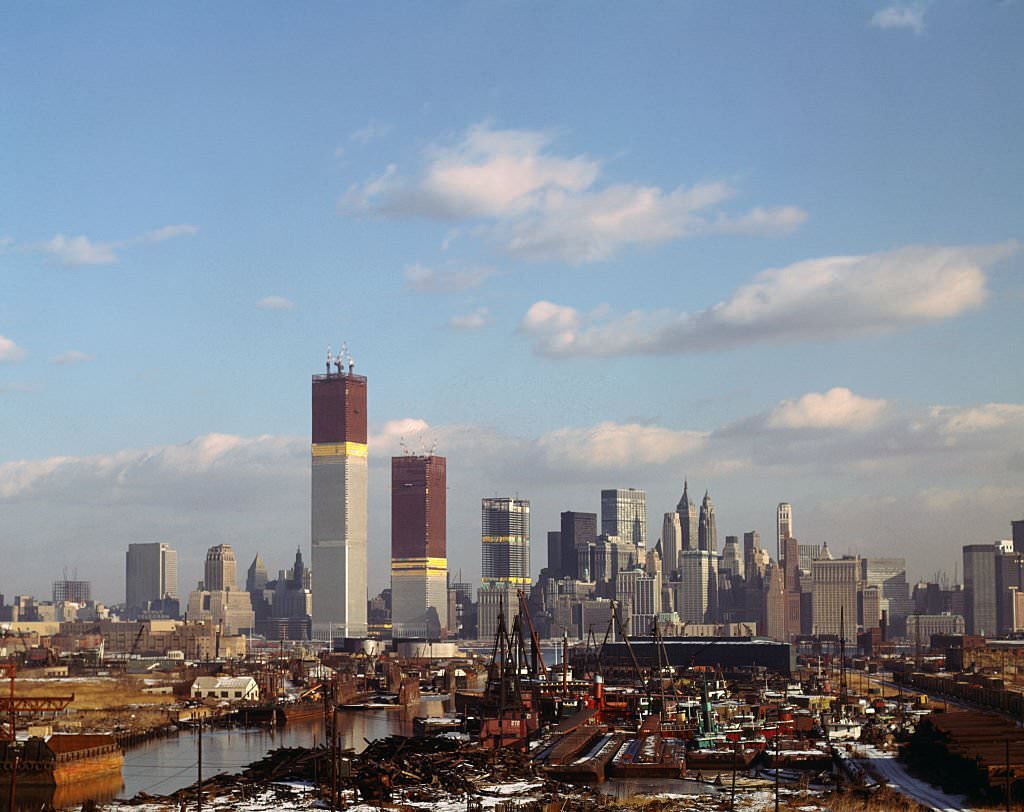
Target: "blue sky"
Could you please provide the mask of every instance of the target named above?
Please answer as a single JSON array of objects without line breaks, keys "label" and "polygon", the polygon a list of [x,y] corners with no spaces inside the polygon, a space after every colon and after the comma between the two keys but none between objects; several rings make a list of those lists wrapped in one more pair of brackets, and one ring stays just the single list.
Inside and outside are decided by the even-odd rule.
[{"label": "blue sky", "polygon": [[[479,497],[516,491],[534,499],[534,570],[543,564],[543,538],[562,508],[597,509],[599,487],[646,487],[654,539],[684,475],[716,496],[722,534],[754,528],[771,537],[775,502],[793,502],[797,536],[872,555],[899,543],[917,576],[952,568],[959,544],[1003,537],[1024,508],[1021,250],[1022,10],[1020,3],[543,4],[470,4],[12,4],[0,53],[0,495],[0,557],[45,549],[17,583],[0,568],[0,592],[42,591],[64,566],[75,567],[113,601],[120,595],[120,554],[128,542],[159,537],[182,550],[186,589],[208,543],[231,542],[244,559],[261,550],[270,567],[287,565],[295,544],[308,545],[305,462],[310,381],[327,347],[345,340],[370,383],[375,462],[370,528],[378,551],[387,549],[387,460],[401,436],[421,436],[449,455],[451,565],[478,572]],[[371,559],[371,583],[386,584],[386,554]]]}]

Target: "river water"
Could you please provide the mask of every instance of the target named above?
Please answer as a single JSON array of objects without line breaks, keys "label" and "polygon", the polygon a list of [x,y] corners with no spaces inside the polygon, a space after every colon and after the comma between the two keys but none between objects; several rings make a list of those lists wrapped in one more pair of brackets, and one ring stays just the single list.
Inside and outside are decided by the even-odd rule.
[{"label": "river water", "polygon": [[[153,795],[165,795],[195,783],[198,763],[197,731],[183,731],[176,736],[154,740],[125,751],[122,777],[52,789],[19,787],[15,811],[22,812],[38,810],[44,801],[58,809],[78,809],[87,798],[102,802],[120,798],[130,798],[141,792]],[[203,780],[220,773],[237,773],[272,750],[280,747],[313,746],[324,743],[323,719],[312,718],[290,723],[274,730],[261,728],[204,730],[203,735]],[[450,709],[450,700],[428,699],[407,708],[338,711],[339,736],[343,747],[361,751],[368,741],[394,734],[412,735],[412,719],[417,716],[441,715]],[[692,782],[666,779],[640,782],[609,782],[603,785],[608,793],[620,799],[636,794],[667,792],[691,794],[712,791],[708,786]],[[9,809],[6,792],[0,787],[0,812]]]}]

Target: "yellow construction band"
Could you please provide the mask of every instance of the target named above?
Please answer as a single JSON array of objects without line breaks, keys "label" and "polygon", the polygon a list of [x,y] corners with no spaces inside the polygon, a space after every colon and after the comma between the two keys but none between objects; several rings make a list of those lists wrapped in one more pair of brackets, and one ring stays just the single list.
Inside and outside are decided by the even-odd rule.
[{"label": "yellow construction band", "polygon": [[532,583],[531,578],[517,578],[509,577],[505,578],[499,577],[488,577],[484,576],[482,580],[486,583],[491,584],[501,584],[524,585],[528,585]]},{"label": "yellow construction band", "polygon": [[340,456],[367,457],[367,445],[362,443],[346,442],[345,443],[329,444],[312,444],[312,457],[335,456]]},{"label": "yellow construction band", "polygon": [[490,543],[511,544],[515,543],[526,544],[526,538],[522,536],[491,536],[485,535],[481,537],[483,543]]},{"label": "yellow construction band", "polygon": [[447,558],[412,558],[410,559],[393,559],[391,567],[392,572],[425,571],[436,571],[447,572]]}]

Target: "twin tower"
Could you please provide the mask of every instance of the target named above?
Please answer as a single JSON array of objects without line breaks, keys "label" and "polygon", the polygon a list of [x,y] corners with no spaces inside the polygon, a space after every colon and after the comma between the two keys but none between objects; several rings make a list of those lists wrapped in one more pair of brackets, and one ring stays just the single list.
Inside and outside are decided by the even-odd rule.
[{"label": "twin tower", "polygon": [[[355,374],[351,358],[343,351],[336,359],[328,353],[326,374],[312,376],[312,450],[311,525],[313,589],[313,637],[318,640],[367,637],[367,378]],[[433,455],[407,455],[392,459],[392,612],[394,636],[438,638],[447,623],[446,491],[446,459]]]},{"label": "twin tower", "polygon": [[367,437],[367,378],[354,373],[354,364],[343,350],[335,359],[328,350],[326,374],[312,376],[311,562],[313,574],[313,638],[330,640],[336,637],[363,638],[367,636],[367,482],[368,478]]}]

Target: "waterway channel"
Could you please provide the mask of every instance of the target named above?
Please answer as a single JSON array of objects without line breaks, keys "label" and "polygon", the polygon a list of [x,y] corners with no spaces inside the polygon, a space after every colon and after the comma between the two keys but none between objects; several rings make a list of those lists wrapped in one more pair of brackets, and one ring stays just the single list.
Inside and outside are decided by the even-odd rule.
[{"label": "waterway channel", "polygon": [[[176,736],[151,740],[126,751],[121,777],[90,783],[48,789],[19,787],[15,812],[35,812],[45,801],[57,809],[78,809],[85,800],[91,799],[101,803],[118,798],[130,798],[141,792],[153,795],[165,795],[195,783],[198,770],[198,732],[185,729]],[[280,747],[315,746],[323,743],[323,719],[311,718],[293,722],[278,728],[239,728],[203,730],[203,780],[220,773],[237,773],[272,750]],[[417,716],[440,715],[451,709],[451,700],[427,699],[407,708],[339,711],[339,735],[343,747],[361,751],[369,741],[395,734],[412,736],[412,719]],[[692,794],[715,791],[708,786],[694,782],[665,779],[641,782],[609,782],[603,786],[609,794],[620,799],[627,798],[639,792],[655,794],[661,792]],[[8,808],[6,793],[0,799],[0,812]]]}]

